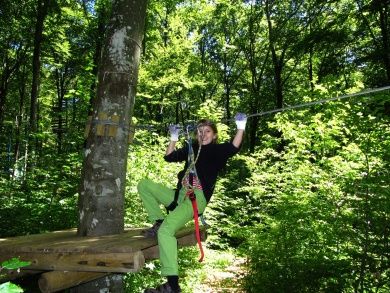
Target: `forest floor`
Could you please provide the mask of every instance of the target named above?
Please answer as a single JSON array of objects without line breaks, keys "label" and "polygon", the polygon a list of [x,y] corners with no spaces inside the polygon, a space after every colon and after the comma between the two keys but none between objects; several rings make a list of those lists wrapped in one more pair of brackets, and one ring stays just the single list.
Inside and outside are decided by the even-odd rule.
[{"label": "forest floor", "polygon": [[205,260],[205,274],[202,278],[201,284],[194,289],[193,293],[225,293],[232,292],[239,293],[246,292],[240,288],[241,282],[245,272],[244,263],[245,265],[245,258],[240,257],[227,253],[217,253],[213,252],[213,257],[209,261]]}]

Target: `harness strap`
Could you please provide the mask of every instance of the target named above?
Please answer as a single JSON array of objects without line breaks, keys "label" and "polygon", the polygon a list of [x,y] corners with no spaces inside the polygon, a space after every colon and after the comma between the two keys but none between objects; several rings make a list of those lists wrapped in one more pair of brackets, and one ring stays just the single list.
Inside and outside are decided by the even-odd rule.
[{"label": "harness strap", "polygon": [[169,211],[173,211],[178,205],[178,200],[180,188],[178,186],[175,190],[174,199],[166,208],[166,209],[169,214]]},{"label": "harness strap", "polygon": [[195,226],[195,231],[196,237],[200,252],[201,256],[200,254],[199,262],[202,262],[204,257],[204,253],[201,241],[198,216],[199,217],[198,213],[198,209],[196,200],[196,196],[193,190],[194,189],[188,189],[186,195],[188,196],[191,201],[193,210]]}]

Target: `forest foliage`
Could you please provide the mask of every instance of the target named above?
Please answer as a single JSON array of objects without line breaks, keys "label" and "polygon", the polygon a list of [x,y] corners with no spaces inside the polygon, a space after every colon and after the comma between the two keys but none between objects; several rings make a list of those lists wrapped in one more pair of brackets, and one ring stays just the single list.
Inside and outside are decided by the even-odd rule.
[{"label": "forest foliage", "polygon": [[[146,225],[146,215],[136,192],[136,185],[141,178],[148,177],[174,187],[180,165],[165,163],[162,157],[167,141],[167,126],[171,123],[187,123],[208,116],[219,123],[220,140],[227,140],[236,130],[231,118],[238,112],[253,114],[382,87],[381,91],[268,115],[255,115],[248,120],[245,140],[239,155],[232,159],[217,184],[215,194],[205,216],[211,225],[207,246],[219,249],[234,248],[247,259],[247,273],[243,286],[249,292],[388,292],[390,281],[390,187],[390,93],[388,87],[390,83],[390,2],[381,0],[229,1],[150,0],[148,4],[146,27],[133,120],[136,130],[134,142],[129,145],[125,222],[128,227]],[[96,91],[96,78],[104,33],[110,12],[111,1],[105,0],[23,0],[0,2],[0,236],[4,237],[77,227],[77,201],[83,155],[85,125]]]}]

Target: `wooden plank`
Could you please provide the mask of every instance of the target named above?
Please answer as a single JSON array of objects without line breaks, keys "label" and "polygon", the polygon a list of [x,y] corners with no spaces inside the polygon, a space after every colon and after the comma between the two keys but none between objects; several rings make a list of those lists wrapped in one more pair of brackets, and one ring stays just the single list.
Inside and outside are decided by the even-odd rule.
[{"label": "wooden plank", "polygon": [[5,247],[13,247],[20,246],[37,243],[48,243],[54,241],[59,241],[63,240],[68,239],[77,234],[75,228],[70,230],[65,230],[39,234],[34,234],[14,237],[6,238],[0,238],[0,251]]},{"label": "wooden plank", "polygon": [[[146,238],[141,235],[142,228],[127,229],[124,233],[97,237],[83,237],[77,236],[75,229],[41,234],[23,236],[4,239],[0,239],[0,260],[3,261],[11,258],[21,256],[23,260],[36,261],[28,268],[39,270],[80,270],[79,265],[74,264],[75,260],[82,261],[76,257],[88,258],[88,256],[100,263],[105,263],[106,261],[97,259],[96,255],[101,255],[101,258],[106,257],[109,262],[115,263],[115,254],[129,257],[135,253],[152,247],[157,246],[157,238]],[[195,233],[193,227],[186,227],[179,231],[176,235],[180,246],[196,244]],[[100,271],[117,272],[128,271],[130,270],[116,260],[115,269],[108,266],[103,270],[102,266],[84,266],[81,270],[90,271]],[[150,252],[150,256],[146,256],[148,260],[158,257],[155,252]],[[201,227],[202,235],[205,240],[204,227]],[[149,251],[154,251],[154,247]]]},{"label": "wooden plank", "polygon": [[[11,251],[15,250],[20,251],[32,251],[36,250],[41,251],[58,251],[57,248],[61,247],[74,249],[80,251],[86,247],[91,248],[108,246],[114,243],[119,243],[131,241],[139,242],[139,240],[145,240],[145,245],[154,245],[155,241],[154,242],[141,236],[141,231],[146,228],[127,228],[124,233],[112,235],[98,236],[100,237],[77,236],[77,231],[74,229],[39,234],[35,234],[15,237],[7,238],[0,238],[0,251]],[[186,227],[179,231],[176,235],[178,237],[192,233],[195,229],[192,227]],[[133,251],[139,250],[138,248]],[[64,251],[68,251],[65,248]]]},{"label": "wooden plank", "polygon": [[58,271],[49,272],[43,273],[38,281],[39,289],[40,287],[41,292],[45,293],[49,293],[56,292],[88,282],[108,275],[108,273],[90,272],[80,272]]},{"label": "wooden plank", "polygon": [[[141,270],[144,265],[144,254],[139,250],[138,252],[126,253],[98,253],[94,254],[82,253],[42,253],[36,252],[18,253],[17,256],[22,260],[27,260],[31,262],[30,266],[25,267],[26,269],[37,270],[51,270],[74,271],[106,272],[117,272],[119,273],[134,272]],[[0,256],[0,260],[1,262],[4,256]]]},{"label": "wooden plank", "polygon": [[[46,253],[51,252],[55,253],[66,252],[72,253],[81,252],[134,252],[157,244],[157,238],[144,238],[141,234],[142,229],[132,229],[120,234],[95,237],[83,237],[77,236],[75,230],[63,231],[17,237],[4,239],[0,239],[0,254],[7,254],[15,252],[39,252]],[[184,235],[195,233],[192,226],[179,231],[176,235],[178,239]]]},{"label": "wooden plank", "polygon": [[[115,250],[115,244],[122,238],[129,242],[133,236],[140,235],[141,228],[135,231],[133,230],[125,232],[121,234],[110,235],[95,237],[84,237],[76,235],[76,230],[67,231],[53,232],[42,234],[38,234],[16,237],[4,239],[0,239],[0,253],[13,252],[13,251],[24,252],[32,252],[36,251],[45,252],[66,252],[99,251],[101,246],[105,245]],[[132,252],[137,251],[127,244],[126,252]]]},{"label": "wooden plank", "polygon": [[[125,231],[124,233],[119,234],[94,237],[82,237],[76,235],[76,230],[63,231],[32,235],[4,239],[0,239],[0,254],[6,254],[16,252],[39,252],[46,253],[51,252],[56,253],[65,252],[73,253],[80,252],[134,252],[157,244],[157,238],[146,238],[140,235],[143,229],[138,228]],[[189,227],[181,230],[175,235],[179,238],[193,232],[193,227]]]},{"label": "wooden plank", "polygon": [[[32,261],[32,265],[22,269],[20,274],[38,273],[42,271],[51,271],[42,274],[39,283],[42,292],[57,292],[104,276],[110,273],[120,273],[135,272],[141,269],[144,265],[145,260],[151,260],[159,257],[157,238],[146,238],[140,235],[143,228],[131,228],[120,234],[95,237],[78,237],[75,229],[48,233],[9,238],[0,240],[0,261],[19,256],[21,260]],[[176,235],[179,247],[187,246],[196,244],[195,232],[193,227],[188,227],[179,231]],[[207,235],[204,227],[201,227],[201,236],[204,241]]]},{"label": "wooden plank", "polygon": [[138,251],[142,249],[144,245],[143,243],[148,240],[144,238],[146,237],[141,236],[141,230],[137,228],[137,231],[131,231],[120,234],[115,237],[111,237],[101,238],[92,245],[89,244],[87,247],[84,247],[84,250],[90,252],[101,252],[99,251],[108,252],[119,252],[117,253],[126,252]]},{"label": "wooden plank", "polygon": [[[52,272],[47,272],[41,275],[41,277],[38,282],[40,288],[42,292],[47,293],[57,292],[95,279],[103,277],[107,274],[103,273],[89,272],[72,272],[54,271],[50,271]],[[186,246],[193,245],[197,243],[194,231],[187,229],[183,232],[178,233],[178,245],[181,247]],[[155,245],[149,247],[142,250],[145,260],[151,260],[159,258],[159,252],[157,243],[157,239],[147,239],[151,243],[155,243]],[[206,232],[203,228],[201,231],[201,238],[203,242],[206,238]],[[185,233],[191,233],[186,235]]]},{"label": "wooden plank", "polygon": [[[122,235],[120,235],[111,235],[96,237],[85,237],[75,236],[67,239],[63,241],[59,241],[48,243],[35,244],[32,249],[36,251],[64,252],[96,252],[100,251],[105,252],[101,248],[106,242],[108,246],[115,249],[115,244]],[[128,246],[126,252],[134,252],[131,246]]]}]

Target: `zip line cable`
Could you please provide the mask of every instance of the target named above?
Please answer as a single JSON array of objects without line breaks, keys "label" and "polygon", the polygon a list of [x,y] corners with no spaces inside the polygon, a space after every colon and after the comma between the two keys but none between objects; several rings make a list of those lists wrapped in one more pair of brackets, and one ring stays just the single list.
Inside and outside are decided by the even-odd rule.
[{"label": "zip line cable", "polygon": [[[390,90],[390,86],[385,86],[383,87],[363,90],[359,92],[354,93],[321,100],[304,103],[299,104],[281,108],[271,110],[257,113],[249,114],[247,117],[248,119],[252,117],[260,116],[264,116],[269,114],[281,112],[290,110],[294,109],[303,108],[315,105],[321,104],[332,101],[340,100],[353,97],[361,96],[384,91],[389,90]],[[234,117],[230,119],[224,119],[217,122],[227,122],[234,121]],[[191,122],[186,124],[193,124],[197,122]]]},{"label": "zip line cable", "polygon": [[[246,117],[249,118],[257,116],[264,116],[270,114],[289,110],[294,109],[307,107],[332,101],[344,99],[374,93],[383,91],[390,90],[390,86],[386,86],[384,87],[366,90],[361,91],[356,93],[348,94],[327,99],[324,99],[316,101],[304,103],[299,104],[277,109],[251,114]],[[235,119],[230,119],[228,120],[224,120],[227,121],[232,121]]]},{"label": "zip line cable", "polygon": [[[269,114],[281,112],[290,110],[294,109],[303,108],[315,105],[321,104],[332,101],[340,100],[348,98],[360,96],[379,92],[390,90],[390,86],[385,86],[383,87],[371,89],[363,90],[359,92],[353,93],[326,99],[304,103],[299,104],[281,108],[271,110],[257,113],[249,114],[247,117],[248,119],[252,117],[260,116],[264,116]],[[234,121],[234,117],[230,119],[226,119],[218,122],[227,122]]]},{"label": "zip line cable", "polygon": [[[315,105],[326,103],[331,101],[342,100],[348,98],[360,96],[390,90],[390,86],[386,86],[378,88],[364,90],[355,93],[343,95],[327,99],[324,99],[290,106],[257,113],[249,114],[247,117],[248,119],[253,117],[260,116],[264,116],[269,114],[281,112],[296,109],[308,107]],[[145,129],[150,131],[153,130],[162,129],[163,127],[155,125],[148,125],[144,124],[136,125],[131,126],[130,128],[119,123],[106,120],[100,120],[98,121],[92,121],[91,124],[117,125],[133,133],[137,129]],[[189,126],[192,126],[194,130],[196,127],[196,121],[188,121],[187,123],[183,123],[184,126],[178,128],[184,129]],[[227,122],[234,121],[234,117],[230,119],[225,119],[216,122]]]}]

